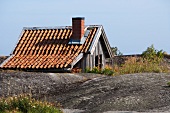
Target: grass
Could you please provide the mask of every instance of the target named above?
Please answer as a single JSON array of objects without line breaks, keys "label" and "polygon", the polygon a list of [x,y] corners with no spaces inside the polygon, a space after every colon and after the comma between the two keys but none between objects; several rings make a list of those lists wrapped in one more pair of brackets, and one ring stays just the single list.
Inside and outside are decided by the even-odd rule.
[{"label": "grass", "polygon": [[31,96],[27,95],[23,95],[25,94],[13,97],[1,98],[0,99],[0,113],[63,113],[60,109],[58,104],[57,106],[51,103],[46,102],[42,102],[31,98]]},{"label": "grass", "polygon": [[167,63],[163,61],[163,59],[158,57],[154,57],[152,60],[147,58],[139,57],[131,57],[127,58],[127,59],[124,64],[120,65],[114,65],[113,67],[109,66],[107,66],[103,69],[101,70],[96,67],[92,68],[92,70],[89,69],[91,68],[86,68],[85,71],[87,73],[95,73],[107,75],[120,75],[125,74],[142,73],[167,73],[169,72],[168,65]]},{"label": "grass", "polygon": [[154,56],[156,57],[152,57],[152,59],[147,57],[148,58],[142,57],[131,57],[127,58],[127,59],[124,64],[120,65],[114,65],[113,67],[107,66],[103,69],[101,70],[97,67],[92,68],[92,70],[89,69],[91,68],[87,68],[86,67],[85,72],[90,73],[95,73],[107,75],[120,75],[125,74],[142,73],[167,73],[169,72],[168,65],[163,59],[163,58],[158,57]]},{"label": "grass", "polygon": [[106,67],[102,70],[100,70],[96,67],[95,67],[91,70],[88,68],[85,70],[86,72],[99,73],[107,75],[117,75],[126,74],[139,73],[143,73],[147,72],[148,73],[152,72],[157,73],[168,73],[169,71],[169,70],[167,62],[164,61],[164,54],[163,50],[159,50],[159,51],[155,49],[153,45],[152,45],[146,49],[141,55],[141,57],[130,57],[125,60],[126,61],[121,63],[123,64],[115,65],[114,63],[113,67],[109,67],[109,66]]},{"label": "grass", "polygon": [[163,50],[159,50],[159,51],[155,49],[153,45],[152,45],[146,49],[141,55],[141,57],[131,57],[126,60],[125,63],[120,66],[116,65],[113,66],[113,71],[114,69],[115,74],[119,75],[122,74],[141,73],[147,72],[162,73],[167,73],[169,72],[168,65],[164,60],[164,54]]},{"label": "grass", "polygon": [[139,57],[131,57],[129,58],[128,58],[122,66],[116,66],[118,65],[113,66],[113,69],[116,75],[124,74],[139,73],[149,72],[160,73],[167,73],[169,72],[169,68],[168,70],[167,66],[166,62],[165,62],[157,57],[156,57],[152,60]]}]

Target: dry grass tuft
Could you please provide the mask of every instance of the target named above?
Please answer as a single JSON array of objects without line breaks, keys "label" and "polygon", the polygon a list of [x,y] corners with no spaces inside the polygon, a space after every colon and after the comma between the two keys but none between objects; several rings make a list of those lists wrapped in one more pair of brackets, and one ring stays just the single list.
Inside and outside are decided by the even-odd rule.
[{"label": "dry grass tuft", "polygon": [[59,105],[57,105],[57,106],[51,103],[45,101],[43,102],[36,100],[31,98],[31,95],[26,94],[22,94],[17,96],[5,98],[0,98],[0,113],[62,113],[62,112],[59,107]]},{"label": "dry grass tuft", "polygon": [[124,74],[139,73],[149,72],[162,73],[168,73],[169,71],[168,66],[167,68],[167,63],[157,57],[156,56],[153,60],[141,58],[142,57],[132,57],[128,58],[122,66],[116,66],[118,65],[113,66],[113,69],[116,75]]}]

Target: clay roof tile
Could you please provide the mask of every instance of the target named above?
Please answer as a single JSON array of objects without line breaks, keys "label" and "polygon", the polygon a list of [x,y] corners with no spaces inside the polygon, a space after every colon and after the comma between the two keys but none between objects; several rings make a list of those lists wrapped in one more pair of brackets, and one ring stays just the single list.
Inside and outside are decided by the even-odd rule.
[{"label": "clay roof tile", "polygon": [[25,69],[28,68],[37,69],[42,68],[40,69],[55,68],[61,68],[66,67],[82,52],[86,52],[89,48],[97,29],[98,28],[91,29],[90,33],[89,34],[84,43],[85,44],[79,45],[75,45],[73,44],[69,45],[68,43],[72,34],[72,30],[70,29],[65,29],[61,28],[63,29],[28,29],[24,31],[13,53],[14,55],[8,62],[4,64],[3,68],[21,68]]}]

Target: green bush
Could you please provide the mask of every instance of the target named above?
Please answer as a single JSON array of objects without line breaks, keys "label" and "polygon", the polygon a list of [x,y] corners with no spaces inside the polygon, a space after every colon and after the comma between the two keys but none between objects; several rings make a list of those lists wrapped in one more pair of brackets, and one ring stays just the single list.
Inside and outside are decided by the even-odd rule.
[{"label": "green bush", "polygon": [[170,82],[167,82],[167,84],[170,88]]},{"label": "green bush", "polygon": [[101,72],[101,71],[98,67],[94,67],[93,69],[92,67],[91,73],[96,73],[100,74]]},{"label": "green bush", "polygon": [[91,73],[91,69],[88,67],[85,68],[85,73]]},{"label": "green bush", "polygon": [[105,68],[102,70],[102,74],[107,75],[113,75],[114,73],[115,72],[111,69],[109,68]]},{"label": "green bush", "polygon": [[87,67],[85,70],[86,73],[93,73],[102,74],[109,75],[113,75],[114,71],[111,69],[113,68],[111,68],[107,66],[103,69],[102,70],[97,67],[92,68],[92,70],[89,70],[91,69]]},{"label": "green bush", "polygon": [[132,57],[128,58],[122,66],[114,66],[114,69],[113,69],[118,75],[123,74],[140,73],[147,72],[151,72],[160,73],[165,72],[165,73],[169,72],[169,70],[167,66],[167,63],[163,61],[164,54],[163,50],[158,51],[158,50],[155,49],[153,45],[149,47],[142,53],[142,57]]},{"label": "green bush", "polygon": [[152,62],[159,63],[161,62],[164,56],[164,54],[163,50],[159,50],[159,51],[155,49],[153,45],[152,45],[146,49],[142,54],[142,57],[147,60]]},{"label": "green bush", "polygon": [[62,113],[62,111],[58,108],[56,108],[53,104],[46,102],[36,101],[38,100],[33,99],[29,96],[25,95],[20,95],[16,97],[0,98],[0,113]]},{"label": "green bush", "polygon": [[113,55],[118,56],[120,56],[124,54],[121,52],[120,51],[117,47],[111,47],[111,48]]}]

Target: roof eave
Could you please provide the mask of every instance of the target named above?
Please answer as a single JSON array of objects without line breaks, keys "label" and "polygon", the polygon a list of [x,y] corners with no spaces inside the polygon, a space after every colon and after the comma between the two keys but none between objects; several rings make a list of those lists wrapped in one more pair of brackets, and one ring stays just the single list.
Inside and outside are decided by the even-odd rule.
[{"label": "roof eave", "polygon": [[71,70],[73,68],[76,63],[80,61],[83,57],[83,53],[80,53],[73,61],[71,64]]},{"label": "roof eave", "polygon": [[96,46],[97,46],[98,41],[100,37],[101,33],[102,26],[99,26],[95,35],[92,42],[90,47],[88,51],[88,53],[93,54],[94,51]]},{"label": "roof eave", "polygon": [[105,44],[109,55],[109,58],[112,58],[114,56],[112,52],[111,47],[105,32],[103,28],[102,30],[102,34],[104,41]]},{"label": "roof eave", "polygon": [[0,64],[0,68],[4,68],[2,67],[15,55],[12,55],[9,57],[4,61]]},{"label": "roof eave", "polygon": [[18,38],[18,40],[15,45],[13,50],[11,51],[10,56],[14,54],[14,51],[17,46],[17,45],[22,37],[23,34],[25,30],[25,28],[23,28]]},{"label": "roof eave", "polygon": [[102,25],[98,26],[98,29],[95,35],[91,45],[88,51],[86,52],[92,54],[93,54],[95,50],[95,46],[96,47],[100,37],[102,35],[104,42],[105,45],[107,49],[107,51],[109,55],[108,59],[109,58],[112,58],[113,56],[113,54],[111,50],[111,46],[110,46],[109,42],[105,33]]}]

